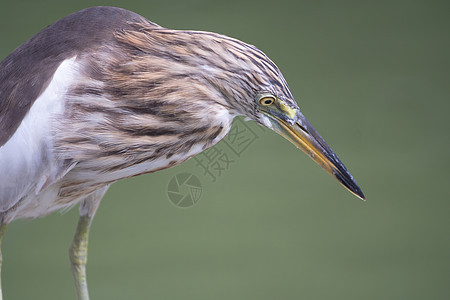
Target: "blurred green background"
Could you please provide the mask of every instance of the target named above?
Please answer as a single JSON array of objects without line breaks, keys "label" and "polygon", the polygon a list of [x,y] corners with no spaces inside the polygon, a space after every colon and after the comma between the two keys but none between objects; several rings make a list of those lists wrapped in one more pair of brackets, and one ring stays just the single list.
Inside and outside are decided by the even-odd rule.
[{"label": "blurred green background", "polygon": [[[269,130],[260,130],[256,124],[247,123],[260,137],[213,183],[192,160],[171,169],[118,182],[112,186],[103,201],[92,227],[89,249],[88,278],[92,299],[450,299],[450,223],[449,170],[450,22],[448,1],[206,1],[202,0],[42,1],[3,1],[0,11],[0,58],[4,57],[16,47],[47,25],[68,14],[89,6],[112,5],[130,9],[165,27],[213,31],[235,37],[257,46],[268,54],[282,70],[303,112],[352,172],[369,200],[365,204],[350,194],[295,147]],[[9,226],[3,243],[4,263],[2,281],[5,299],[75,299],[68,259],[68,250],[78,217],[78,209],[32,221],[16,221]],[[180,209],[169,203],[166,186],[173,176],[183,172],[193,173],[202,182],[203,194],[197,205],[187,209]]]}]

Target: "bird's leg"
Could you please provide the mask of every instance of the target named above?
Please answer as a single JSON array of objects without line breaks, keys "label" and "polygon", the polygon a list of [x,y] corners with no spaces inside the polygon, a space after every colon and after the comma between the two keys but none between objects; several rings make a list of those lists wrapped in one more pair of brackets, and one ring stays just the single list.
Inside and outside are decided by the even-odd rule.
[{"label": "bird's leg", "polygon": [[87,252],[88,248],[88,238],[90,226],[94,217],[101,200],[108,187],[102,188],[104,189],[99,190],[82,201],[80,208],[80,216],[74,238],[70,247],[69,251],[72,273],[73,274],[75,287],[77,294],[79,300],[88,300],[89,298],[86,275]]},{"label": "bird's leg", "polygon": [[83,215],[85,216],[80,216],[75,235],[70,248],[70,255],[72,274],[73,274],[75,287],[77,293],[78,299],[83,300],[89,299],[89,296],[87,287],[86,272],[87,252],[88,236],[90,224],[92,220],[92,217],[88,215]]},{"label": "bird's leg", "polygon": [[2,220],[0,227],[0,300],[3,300],[3,296],[1,284],[1,274],[2,260],[2,251],[1,249],[2,239],[5,232],[6,226],[6,222],[5,224]]}]

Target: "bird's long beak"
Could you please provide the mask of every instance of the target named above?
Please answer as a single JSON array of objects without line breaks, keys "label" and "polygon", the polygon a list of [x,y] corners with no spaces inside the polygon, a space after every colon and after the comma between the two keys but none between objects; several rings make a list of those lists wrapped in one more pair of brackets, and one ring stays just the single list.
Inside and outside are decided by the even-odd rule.
[{"label": "bird's long beak", "polygon": [[343,164],[319,134],[300,112],[297,111],[296,118],[297,121],[291,124],[273,116],[270,117],[273,129],[303,151],[318,164],[323,167],[326,171],[328,173],[334,177],[345,187],[356,196],[365,201],[365,196],[352,176]]}]

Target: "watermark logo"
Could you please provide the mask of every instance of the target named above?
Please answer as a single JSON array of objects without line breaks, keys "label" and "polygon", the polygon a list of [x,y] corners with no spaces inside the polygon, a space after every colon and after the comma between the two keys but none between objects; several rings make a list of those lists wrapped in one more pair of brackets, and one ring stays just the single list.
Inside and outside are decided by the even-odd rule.
[{"label": "watermark logo", "polygon": [[176,206],[182,208],[187,208],[192,206],[196,204],[200,199],[202,192],[202,188],[200,180],[194,175],[189,173],[180,173],[173,177],[169,182],[167,190],[167,194],[171,202]]},{"label": "watermark logo", "polygon": [[[208,149],[197,155],[191,160],[195,162],[195,168],[198,171],[193,170],[193,173],[198,174],[201,180],[192,173],[184,173],[174,176],[170,181],[168,185],[168,195],[169,199],[175,206],[184,208],[192,206],[198,202],[202,194],[202,187],[201,182],[207,180],[214,183],[226,172],[259,137],[255,130],[250,127],[242,118],[235,118],[233,125],[228,134],[220,143]],[[263,131],[264,127],[258,127]]]},{"label": "watermark logo", "polygon": [[205,176],[214,182],[227,170],[229,170],[231,164],[233,164],[258,137],[255,131],[250,128],[241,118],[240,118],[235,120],[235,121],[227,136],[223,140],[223,142],[211,148],[204,151],[193,158],[196,162],[196,166],[203,170],[203,174],[201,175]]}]

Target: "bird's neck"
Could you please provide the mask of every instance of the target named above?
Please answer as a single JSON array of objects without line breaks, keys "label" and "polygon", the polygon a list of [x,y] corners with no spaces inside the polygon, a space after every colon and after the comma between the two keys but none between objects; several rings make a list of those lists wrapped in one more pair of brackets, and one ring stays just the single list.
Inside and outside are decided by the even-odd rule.
[{"label": "bird's neck", "polygon": [[76,166],[66,178],[70,181],[112,182],[123,178],[156,171],[176,165],[212,146],[222,139],[228,132],[235,114],[233,110],[220,103],[220,95],[213,92],[202,85],[188,78],[177,80],[170,79],[165,80],[153,72],[137,72],[135,63],[130,63],[101,71],[103,78],[96,77],[92,72],[92,65],[79,65],[80,77],[73,85],[68,93],[62,124],[55,129],[55,150],[59,158],[75,162]]}]

